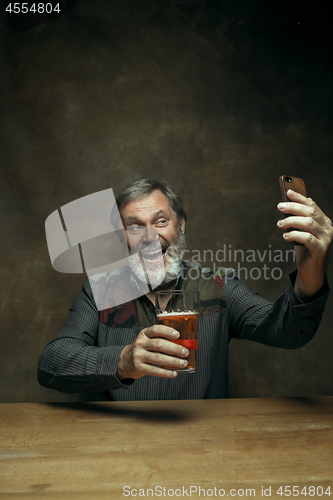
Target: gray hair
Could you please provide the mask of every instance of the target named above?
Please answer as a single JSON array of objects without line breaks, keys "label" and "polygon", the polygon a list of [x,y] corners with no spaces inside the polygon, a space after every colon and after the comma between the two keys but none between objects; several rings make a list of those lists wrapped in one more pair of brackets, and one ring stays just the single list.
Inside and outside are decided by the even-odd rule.
[{"label": "gray hair", "polygon": [[144,178],[134,182],[122,189],[116,199],[116,203],[120,214],[122,209],[130,202],[144,197],[157,190],[161,191],[167,198],[172,210],[176,213],[179,225],[183,219],[186,227],[187,217],[182,200],[175,192],[169,183],[166,181],[159,182],[148,178]]}]

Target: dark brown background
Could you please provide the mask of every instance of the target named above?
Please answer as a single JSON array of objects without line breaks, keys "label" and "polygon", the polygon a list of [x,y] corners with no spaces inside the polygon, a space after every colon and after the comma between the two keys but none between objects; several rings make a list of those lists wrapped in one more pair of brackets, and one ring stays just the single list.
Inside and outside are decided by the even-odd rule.
[{"label": "dark brown background", "polygon": [[[169,180],[183,198],[188,212],[188,248],[215,251],[229,245],[234,249],[289,249],[276,226],[279,196],[278,177],[283,173],[304,177],[309,193],[332,218],[333,211],[332,191],[332,54],[329,50],[332,30],[332,11],[328,2],[281,1],[135,0],[81,0],[71,11],[50,22],[13,33],[2,6],[0,31],[1,43],[1,272],[2,278],[0,376],[0,402],[76,400],[83,397],[62,395],[40,387],[36,379],[37,361],[42,348],[58,331],[66,320],[70,304],[86,278],[82,275],[66,275],[55,272],[51,267],[45,240],[44,223],[47,216],[57,208],[77,198],[110,187],[117,193],[127,183],[145,176]],[[232,341],[230,348],[230,397],[332,395],[332,315],[330,298],[322,324],[314,340],[301,350],[289,351],[274,349],[246,341]],[[286,273],[293,268],[292,262],[273,264],[266,260],[251,264],[255,267],[281,267],[285,276],[280,280],[247,280],[251,286],[269,299],[275,299],[286,288]]]}]

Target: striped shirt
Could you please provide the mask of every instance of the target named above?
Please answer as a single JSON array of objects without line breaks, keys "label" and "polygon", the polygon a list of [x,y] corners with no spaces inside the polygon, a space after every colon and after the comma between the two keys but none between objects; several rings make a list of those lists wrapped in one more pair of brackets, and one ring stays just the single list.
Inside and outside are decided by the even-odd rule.
[{"label": "striped shirt", "polygon": [[74,300],[67,323],[55,338],[45,348],[40,356],[38,368],[38,380],[41,385],[63,392],[72,393],[91,391],[104,394],[100,398],[125,401],[132,400],[187,399],[226,398],[228,385],[228,344],[231,338],[249,339],[271,346],[288,349],[298,348],[306,344],[314,335],[319,325],[328,295],[329,288],[326,282],[317,300],[304,304],[298,299],[293,290],[297,270],[289,275],[289,288],[273,303],[265,300],[238,279],[233,271],[222,268],[213,271],[203,270],[194,263],[186,262],[183,277],[178,280],[177,288],[186,289],[197,288],[200,292],[201,313],[199,318],[197,364],[197,371],[181,373],[174,379],[146,376],[136,380],[120,381],[116,375],[119,357],[123,348],[134,341],[141,330],[156,323],[155,307],[145,295],[123,305],[99,311],[96,306],[89,281],[84,284],[82,290]]}]

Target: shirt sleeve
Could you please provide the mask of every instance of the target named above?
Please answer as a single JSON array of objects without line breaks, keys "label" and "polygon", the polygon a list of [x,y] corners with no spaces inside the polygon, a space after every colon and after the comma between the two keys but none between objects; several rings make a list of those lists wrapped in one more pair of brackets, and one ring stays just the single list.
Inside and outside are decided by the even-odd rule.
[{"label": "shirt sleeve", "polygon": [[120,353],[125,345],[101,347],[96,346],[99,327],[99,312],[94,301],[89,282],[85,282],[82,290],[75,299],[70,310],[68,321],[59,333],[44,349],[39,359],[38,368],[38,380],[41,385],[61,392],[72,393],[105,391],[118,388],[126,388],[129,384],[123,384],[116,375]]},{"label": "shirt sleeve", "polygon": [[292,349],[301,347],[311,340],[318,329],[329,293],[329,287],[326,279],[324,285],[315,300],[303,304],[295,294],[294,287],[297,271],[293,271],[288,277],[289,287],[274,303],[262,298],[247,285],[241,282],[234,273],[229,274],[224,277],[224,290],[227,306],[229,333],[229,338],[250,339],[268,345],[288,349]]}]

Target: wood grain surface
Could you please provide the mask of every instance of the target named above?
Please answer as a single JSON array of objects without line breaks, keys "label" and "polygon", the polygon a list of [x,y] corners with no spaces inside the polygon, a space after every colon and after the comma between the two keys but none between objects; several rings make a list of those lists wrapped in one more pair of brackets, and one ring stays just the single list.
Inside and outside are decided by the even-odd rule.
[{"label": "wood grain surface", "polygon": [[47,498],[76,499],[119,499],[139,497],[169,498],[173,497],[212,498],[237,498],[285,498],[288,494],[278,495],[279,487],[291,486],[291,497],[329,499],[327,487],[333,493],[333,396],[320,398],[254,399],[178,401],[44,404],[38,403],[0,404],[0,499],[22,499]]}]

